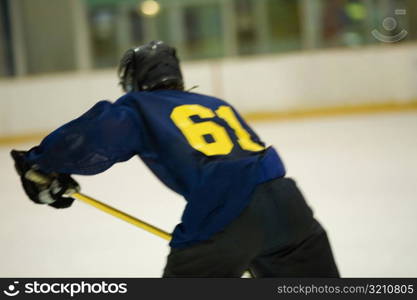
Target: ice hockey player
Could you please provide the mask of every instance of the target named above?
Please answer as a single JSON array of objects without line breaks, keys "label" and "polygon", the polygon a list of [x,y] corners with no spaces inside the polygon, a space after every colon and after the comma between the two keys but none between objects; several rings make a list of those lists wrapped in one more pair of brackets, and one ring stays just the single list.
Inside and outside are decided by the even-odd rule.
[{"label": "ice hockey player", "polygon": [[[103,172],[116,163],[126,161],[137,155],[167,187],[182,195],[187,203],[180,222],[175,228],[170,245],[171,249],[163,275],[165,277],[240,277],[248,268],[254,277],[339,277],[338,272],[325,230],[315,219],[294,180],[285,177],[285,169],[279,156],[274,148],[265,144],[230,104],[217,98],[185,91],[183,79],[175,49],[160,41],[153,41],[145,45],[127,51],[121,60],[119,68],[120,83],[126,94],[113,103],[106,101],[100,101],[78,118],[53,131],[39,145],[27,151],[11,151],[25,191],[32,201],[58,208],[70,207],[74,199],[64,196],[67,189],[79,186],[70,175],[93,175]],[[31,181],[24,176],[31,169],[50,177],[52,184],[45,186]]]}]

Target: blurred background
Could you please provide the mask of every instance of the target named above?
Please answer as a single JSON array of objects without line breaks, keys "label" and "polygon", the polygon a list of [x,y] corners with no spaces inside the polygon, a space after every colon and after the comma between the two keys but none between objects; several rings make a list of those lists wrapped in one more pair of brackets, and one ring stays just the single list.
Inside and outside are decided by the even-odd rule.
[{"label": "blurred background", "polygon": [[[143,1],[139,0],[0,0],[0,76],[1,118],[0,137],[48,130],[89,107],[98,99],[116,99],[121,93],[116,81],[116,68],[123,52],[130,47],[139,45],[155,39],[161,39],[175,46],[183,63],[187,87],[199,86],[199,92],[211,94],[228,99],[246,113],[287,111],[370,104],[409,102],[417,98],[416,71],[417,3],[412,0],[185,0]],[[37,109],[41,104],[59,108],[60,112],[44,120],[41,110]],[[241,86],[252,86],[248,91]],[[9,111],[19,111],[16,115]]]},{"label": "blurred background", "polygon": [[[0,276],[131,276],[160,277],[168,249],[165,242],[84,206],[61,212],[34,206],[25,198],[8,155],[11,148],[27,149],[37,143],[49,131],[81,114],[99,100],[115,100],[123,94],[117,82],[116,68],[123,51],[158,38],[175,46],[181,59],[187,88],[198,86],[195,92],[218,96],[232,103],[247,117],[264,140],[276,146],[284,158],[290,175],[297,179],[318,217],[328,229],[343,276],[417,277],[417,189],[415,185],[417,176],[417,2],[412,0],[84,0],[0,0],[0,164]],[[170,231],[178,223],[184,203],[179,197],[163,188],[136,159],[95,177],[79,177],[85,192]]]},{"label": "blurred background", "polygon": [[169,0],[149,1],[127,0],[19,0],[15,1],[1,0],[1,45],[0,52],[1,63],[0,76],[9,77],[87,69],[100,69],[113,68],[117,63],[120,56],[127,48],[145,43],[154,39],[161,39],[175,46],[184,60],[194,60],[255,55],[291,53],[307,50],[338,47],[353,48],[381,43],[369,33],[381,26],[385,17],[395,15],[395,9],[403,9],[405,14],[399,14],[396,18],[401,28],[407,28],[409,41],[417,39],[417,2],[410,0],[227,0]]}]

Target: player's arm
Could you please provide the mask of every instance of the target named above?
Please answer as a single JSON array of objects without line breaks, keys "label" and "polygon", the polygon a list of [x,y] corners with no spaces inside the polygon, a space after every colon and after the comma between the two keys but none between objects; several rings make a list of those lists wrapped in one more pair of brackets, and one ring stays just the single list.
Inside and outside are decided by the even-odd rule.
[{"label": "player's arm", "polygon": [[[70,206],[73,200],[64,196],[68,189],[77,189],[78,185],[69,174],[92,175],[97,174],[106,170],[116,163],[126,161],[139,152],[140,144],[140,129],[136,114],[128,106],[112,104],[106,101],[101,101],[83,115],[59,128],[50,134],[37,146],[28,151],[12,151],[12,155],[15,161],[16,170],[21,178],[24,189],[30,199],[37,203],[47,204],[58,208]],[[27,175],[29,171],[36,171],[50,178],[50,184],[41,184],[31,181]]]}]

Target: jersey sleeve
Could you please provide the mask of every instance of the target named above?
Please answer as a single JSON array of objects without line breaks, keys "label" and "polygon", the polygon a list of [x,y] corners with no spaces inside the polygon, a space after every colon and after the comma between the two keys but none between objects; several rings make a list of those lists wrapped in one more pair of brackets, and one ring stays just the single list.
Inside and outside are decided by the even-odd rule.
[{"label": "jersey sleeve", "polygon": [[100,101],[84,114],[80,117],[70,122],[55,130],[44,139],[39,146],[32,148],[28,153],[26,157],[29,162],[35,164],[42,171],[48,173],[54,172],[68,174],[91,175],[97,174],[106,170],[116,163],[126,161],[136,154],[140,153],[141,139],[140,124],[137,114],[128,106],[117,104],[113,104],[107,101]]}]

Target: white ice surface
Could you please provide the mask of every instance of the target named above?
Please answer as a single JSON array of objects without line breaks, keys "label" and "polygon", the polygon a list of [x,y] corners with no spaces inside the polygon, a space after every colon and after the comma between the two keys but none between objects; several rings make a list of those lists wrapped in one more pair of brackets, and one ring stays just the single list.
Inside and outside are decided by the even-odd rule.
[{"label": "white ice surface", "polygon": [[[347,277],[417,277],[417,113],[394,113],[386,114],[342,117],[282,122],[256,123],[255,128],[263,140],[276,146],[286,164],[289,176],[295,178],[317,216],[328,232],[342,276]],[[10,149],[3,146],[0,151],[0,277],[160,277],[169,249],[166,242],[83,203],[77,203],[70,209],[58,211],[50,208],[32,204],[24,195],[8,153]],[[116,165],[105,173],[92,177],[76,176],[83,188],[83,192],[171,232],[179,220],[185,203],[181,198],[164,187],[136,157],[129,162]],[[26,149],[32,145],[18,145],[18,149]]]}]

